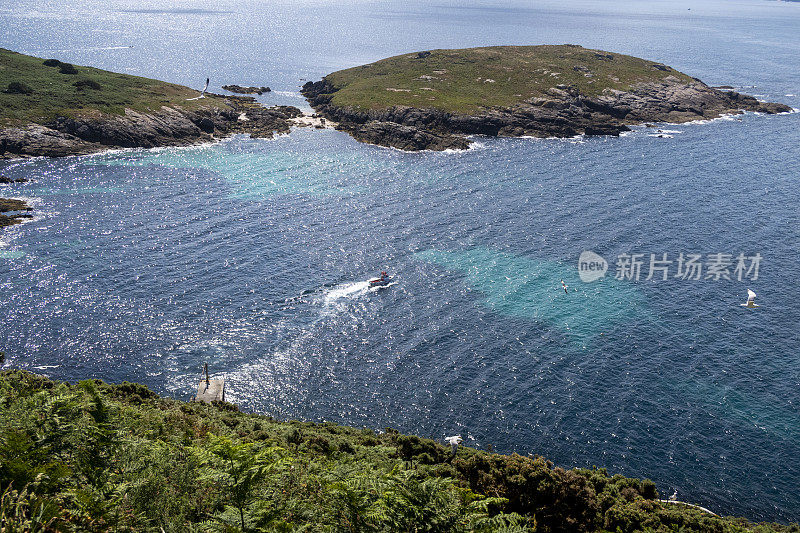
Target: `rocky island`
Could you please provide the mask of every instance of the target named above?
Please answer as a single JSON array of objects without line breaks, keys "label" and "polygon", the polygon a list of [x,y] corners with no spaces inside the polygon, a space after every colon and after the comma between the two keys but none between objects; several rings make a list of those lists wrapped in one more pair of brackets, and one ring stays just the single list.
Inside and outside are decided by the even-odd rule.
[{"label": "rocky island", "polygon": [[360,141],[407,150],[465,149],[471,143],[465,136],[474,134],[509,137],[570,137],[578,135],[615,135],[628,130],[628,126],[650,122],[678,123],[749,111],[771,114],[792,111],[784,104],[766,103],[734,91],[710,87],[701,81],[658,62],[572,45],[543,45],[539,46],[505,46],[427,51],[401,55],[329,74],[320,81],[306,83],[301,91],[319,115],[338,123],[338,127]]},{"label": "rocky island", "polygon": [[[723,86],[713,87],[660,63],[573,45],[546,45],[538,46],[505,46],[452,50],[435,50],[402,55],[326,75],[321,81],[306,83],[301,90],[321,119],[363,142],[409,150],[465,149],[470,145],[468,135],[558,137],[581,135],[618,135],[631,125],[653,122],[684,122],[746,111],[772,114],[792,111],[787,105],[763,102]],[[0,49],[0,159],[33,156],[60,156],[86,154],[114,148],[177,146],[206,142],[235,133],[245,133],[255,137],[271,137],[277,132],[288,132],[291,125],[312,125],[298,108],[290,106],[263,107],[253,97],[210,94],[166,82],[40,58]],[[269,88],[226,85],[223,89],[242,94],[261,94]]]},{"label": "rocky island", "polygon": [[113,148],[176,146],[205,142],[235,133],[246,133],[256,137],[270,137],[276,132],[289,132],[291,119],[303,115],[300,110],[292,106],[263,107],[251,97],[229,97],[207,93],[199,99],[200,92],[186,87],[150,79],[65,63],[55,59],[45,60],[0,48],[0,159],[36,156],[61,156],[93,153]]}]

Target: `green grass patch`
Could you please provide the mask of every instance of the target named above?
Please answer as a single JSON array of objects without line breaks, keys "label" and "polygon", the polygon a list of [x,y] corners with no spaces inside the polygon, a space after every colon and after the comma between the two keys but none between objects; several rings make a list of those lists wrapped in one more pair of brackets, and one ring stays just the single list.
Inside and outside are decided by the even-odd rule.
[{"label": "green grass patch", "polygon": [[143,112],[159,110],[162,106],[181,107],[186,109],[211,105],[224,105],[224,101],[212,96],[202,100],[187,101],[200,93],[187,87],[151,79],[82,66],[73,65],[56,60],[46,60],[0,48],[0,126],[22,125],[30,122],[46,123],[60,116],[72,117],[98,114],[123,115],[126,108]]},{"label": "green grass patch", "polygon": [[420,108],[435,108],[450,112],[473,113],[488,107],[509,107],[533,97],[546,97],[548,89],[561,85],[575,85],[585,96],[597,96],[607,89],[626,90],[636,83],[662,80],[671,75],[688,82],[692,78],[659,63],[630,56],[589,49],[571,45],[544,45],[540,46],[504,46],[463,49],[446,49],[400,55],[365,65],[335,72],[325,77],[339,90],[333,95],[332,104],[338,106],[351,106],[362,109],[381,109],[398,105]]}]

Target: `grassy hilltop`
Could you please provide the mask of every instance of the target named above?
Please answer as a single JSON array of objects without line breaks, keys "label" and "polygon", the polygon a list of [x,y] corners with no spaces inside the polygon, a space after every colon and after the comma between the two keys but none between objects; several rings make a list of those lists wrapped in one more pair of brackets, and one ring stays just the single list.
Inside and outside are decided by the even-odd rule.
[{"label": "grassy hilltop", "polygon": [[251,97],[231,97],[206,93],[200,100],[200,92],[187,87],[151,79],[65,63],[55,59],[43,59],[0,49],[0,159],[39,156],[57,157],[95,153],[114,148],[151,148],[161,146],[183,146],[210,141],[238,133],[270,138],[277,132],[290,132],[291,120],[303,114],[300,110],[291,106],[264,107]]},{"label": "grassy hilltop", "polygon": [[800,531],[796,526],[754,525],[742,519],[719,518],[684,506],[658,502],[655,484],[591,469],[563,470],[540,458],[495,454],[463,447],[453,459],[449,449],[433,441],[388,430],[382,433],[325,423],[280,422],[268,417],[242,413],[230,404],[205,405],[165,399],[137,384],[110,385],[96,380],[70,385],[19,371],[0,372],[0,531],[168,531],[484,532],[698,531],[719,533],[785,531]]},{"label": "grassy hilltop", "polygon": [[366,110],[376,110],[398,105],[421,108],[434,108],[449,112],[470,114],[487,107],[509,107],[533,97],[547,97],[547,90],[560,85],[574,85],[586,96],[597,96],[605,89],[628,90],[634,83],[660,81],[670,75],[688,83],[693,78],[658,63],[625,55],[583,48],[575,45],[543,45],[539,46],[504,46],[443,50],[399,55],[369,64],[335,72],[324,77],[337,89],[330,104],[340,107],[350,106]]},{"label": "grassy hilltop", "polygon": [[410,151],[425,150],[464,150],[471,144],[468,136],[481,135],[500,137],[559,137],[616,135],[629,130],[629,126],[660,122],[679,123],[717,118],[725,114],[749,111],[770,114],[787,113],[792,109],[784,104],[762,102],[751,96],[717,89],[660,63],[625,55],[571,45],[541,45],[537,46],[500,46],[463,49],[441,49],[405,54],[329,74],[319,81],[306,83],[301,91],[318,114],[336,123],[336,127],[363,142]]},{"label": "grassy hilltop", "polygon": [[[23,125],[27,123],[45,123],[57,117],[90,116],[97,113],[123,115],[125,108],[141,111],[155,111],[164,106],[179,106],[186,109],[208,105],[209,99],[190,101],[186,99],[198,96],[199,92],[186,87],[151,79],[82,66],[77,66],[55,60],[46,60],[0,48],[0,127]],[[215,103],[222,104],[224,99],[211,98]]]}]

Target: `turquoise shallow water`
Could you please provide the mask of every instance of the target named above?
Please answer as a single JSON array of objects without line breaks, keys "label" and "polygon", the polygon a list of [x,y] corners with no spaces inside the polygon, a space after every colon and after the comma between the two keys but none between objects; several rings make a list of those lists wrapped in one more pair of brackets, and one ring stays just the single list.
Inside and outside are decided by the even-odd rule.
[{"label": "turquoise shallow water", "polygon": [[342,183],[331,183],[329,176],[342,173],[348,166],[357,164],[357,153],[342,155],[324,155],[313,153],[299,153],[291,150],[283,151],[265,150],[263,146],[237,142],[220,145],[175,150],[160,150],[144,151],[118,156],[96,158],[96,165],[119,165],[137,167],[151,167],[156,166],[191,171],[197,167],[224,176],[232,188],[232,196],[243,199],[252,198],[256,199],[277,195],[289,195],[308,194],[313,196],[355,193]]},{"label": "turquoise shallow water", "polygon": [[[463,275],[466,286],[483,294],[485,298],[481,304],[499,314],[511,317],[522,317],[541,324],[583,345],[620,326],[640,320],[646,315],[645,300],[632,284],[612,278],[578,287],[581,283],[576,266],[552,261],[541,261],[483,248],[473,248],[462,252],[445,252],[430,250],[417,253],[415,257]],[[567,285],[562,293],[562,279]]]},{"label": "turquoise shallow water", "polygon": [[[123,151],[89,157],[0,163],[1,173],[33,181],[1,189],[4,195],[32,198],[38,218],[0,236],[0,348],[10,355],[6,363],[70,380],[86,377],[141,381],[161,393],[188,399],[204,361],[228,379],[230,398],[246,409],[275,415],[383,428],[388,426],[437,438],[460,431],[472,445],[543,454],[563,466],[603,464],[613,472],[654,478],[660,490],[723,512],[763,519],[800,520],[797,457],[800,452],[798,293],[798,181],[800,114],[769,117],[748,114],[738,119],[668,127],[673,138],[656,138],[645,128],[619,139],[483,139],[469,152],[409,154],[360,144],[336,131],[299,130],[273,140],[235,139],[195,148]],[[276,92],[260,98],[267,103],[299,103],[296,85],[331,70],[413,49],[503,43],[575,42],[660,60],[714,83],[732,83],[765,98],[800,106],[799,46],[800,5],[775,2],[648,3],[478,4],[471,8],[403,3],[176,5],[158,12],[143,4],[78,2],[68,14],[55,3],[24,1],[0,10],[0,23],[11,30],[2,46],[184,83],[212,75],[215,83],[269,84]],[[614,280],[619,254],[704,254],[762,255],[758,280]],[[590,249],[609,261],[609,276],[587,285],[578,277],[578,256]],[[384,268],[397,277],[389,288],[369,289],[366,281]],[[758,292],[759,310],[742,309],[748,287]]]}]

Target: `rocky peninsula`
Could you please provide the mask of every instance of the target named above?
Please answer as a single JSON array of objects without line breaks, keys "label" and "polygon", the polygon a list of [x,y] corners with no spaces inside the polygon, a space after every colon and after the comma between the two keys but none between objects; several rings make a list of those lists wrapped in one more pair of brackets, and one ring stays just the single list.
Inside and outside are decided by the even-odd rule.
[{"label": "rocky peninsula", "polygon": [[0,90],[0,159],[39,156],[61,156],[87,154],[117,148],[177,146],[207,142],[236,133],[249,134],[254,137],[270,137],[276,133],[289,132],[291,119],[303,115],[299,109],[289,106],[263,107],[251,97],[225,96],[207,93],[200,98],[200,92],[186,87],[150,79],[64,63],[54,59],[47,60],[0,49],[0,70],[4,76]]},{"label": "rocky peninsula", "polygon": [[651,122],[680,123],[747,111],[772,114],[792,111],[790,107],[776,103],[766,103],[734,91],[710,87],[701,81],[658,62],[572,45],[545,45],[541,46],[505,46],[427,51],[401,55],[329,74],[320,81],[306,83],[301,91],[319,115],[338,123],[338,128],[360,141],[409,151],[424,150],[465,149],[471,142],[465,137],[474,134],[505,137],[570,137],[578,135],[619,135],[631,126]]}]

